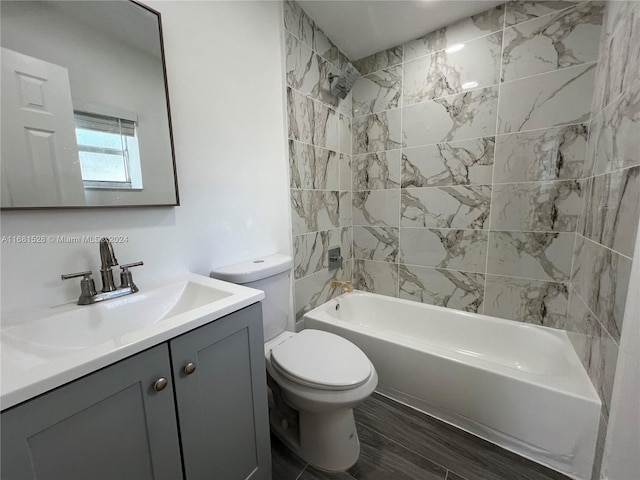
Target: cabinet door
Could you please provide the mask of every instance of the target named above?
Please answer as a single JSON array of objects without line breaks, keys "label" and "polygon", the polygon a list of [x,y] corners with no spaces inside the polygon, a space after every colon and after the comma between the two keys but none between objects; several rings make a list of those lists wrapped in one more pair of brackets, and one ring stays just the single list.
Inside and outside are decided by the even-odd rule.
[{"label": "cabinet door", "polygon": [[[264,347],[262,328],[261,304],[257,303],[170,341],[186,480],[212,479],[216,480],[271,479],[271,469]],[[185,373],[185,366],[193,362],[197,368],[190,374]]]},{"label": "cabinet door", "polygon": [[[92,480],[111,479],[126,480],[161,479],[174,480],[183,478],[172,388],[170,363],[167,344],[162,344],[6,411],[0,417],[2,432],[1,443],[2,479],[62,479]],[[154,391],[153,384],[161,377],[165,377],[169,383],[162,391]]]}]

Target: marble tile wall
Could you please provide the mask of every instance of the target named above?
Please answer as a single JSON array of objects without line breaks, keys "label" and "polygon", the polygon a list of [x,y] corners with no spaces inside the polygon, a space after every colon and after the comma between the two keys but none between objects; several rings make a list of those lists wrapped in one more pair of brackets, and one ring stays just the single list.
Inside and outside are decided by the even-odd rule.
[{"label": "marble tile wall", "polygon": [[[591,184],[585,183],[583,173],[604,8],[603,2],[550,2],[512,1],[414,40],[355,62],[362,76],[353,88],[353,208],[354,280],[356,287],[408,299],[563,329],[567,320],[574,245],[588,187],[594,201],[604,201]],[[625,235],[613,236],[605,226],[615,221],[614,215],[603,215],[584,224],[595,236],[598,229],[606,231],[607,241],[631,248]],[[612,112],[602,117],[602,126],[623,122]],[[595,149],[609,153],[613,148],[604,137]],[[633,208],[618,196],[611,201]],[[627,174],[628,183],[636,178]]]},{"label": "marble tile wall", "polygon": [[[606,433],[620,340],[624,332],[623,323],[625,303],[628,294],[638,294],[638,287],[629,285],[630,270],[633,257],[640,252],[634,252],[633,247],[640,217],[640,56],[640,1],[620,1],[606,3],[603,30],[600,39],[586,155],[581,182],[583,191],[581,211],[578,220],[570,287],[570,298],[567,318],[564,325],[603,403],[600,435],[603,439]],[[603,446],[601,441],[597,447],[593,478],[598,479]]]},{"label": "marble tile wall", "polygon": [[[339,74],[341,66],[348,61],[346,57],[304,12],[296,2],[284,1],[286,95],[287,99],[291,213],[292,217],[292,240],[294,256],[294,303],[297,322],[304,313],[340,293],[329,285],[333,277],[350,281],[353,268],[352,253],[353,244],[352,215],[351,135],[352,121],[352,96],[340,101],[330,93],[329,73]],[[328,271],[328,248],[340,245],[345,261],[341,269]]]}]

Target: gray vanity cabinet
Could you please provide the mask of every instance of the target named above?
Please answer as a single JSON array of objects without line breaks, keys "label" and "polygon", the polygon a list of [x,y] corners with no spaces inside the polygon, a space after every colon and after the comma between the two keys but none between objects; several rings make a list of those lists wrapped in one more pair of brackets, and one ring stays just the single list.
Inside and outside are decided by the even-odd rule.
[{"label": "gray vanity cabinet", "polygon": [[263,333],[261,317],[261,304],[258,303],[170,341],[178,413],[185,469],[186,479],[254,480],[271,479],[271,465]]},{"label": "gray vanity cabinet", "polygon": [[1,416],[1,480],[45,479],[112,480],[178,479],[195,480],[267,480],[271,478],[271,467],[261,304],[257,303],[89,375],[3,412]]},{"label": "gray vanity cabinet", "polygon": [[[174,480],[182,478],[180,451],[171,381],[171,370],[167,344],[162,344],[73,382],[2,413],[1,422],[1,476],[3,480],[50,479],[129,479],[133,480],[160,479]],[[163,376],[169,382],[163,390],[155,391],[152,385]]]}]

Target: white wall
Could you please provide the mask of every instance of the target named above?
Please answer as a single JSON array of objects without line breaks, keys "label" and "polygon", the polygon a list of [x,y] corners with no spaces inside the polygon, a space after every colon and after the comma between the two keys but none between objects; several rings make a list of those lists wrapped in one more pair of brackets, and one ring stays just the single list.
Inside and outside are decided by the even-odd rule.
[{"label": "white wall", "polygon": [[628,480],[640,478],[640,322],[640,299],[638,295],[640,288],[640,227],[636,239],[635,252],[626,307],[612,399],[612,404],[607,433],[601,473],[601,478],[611,480]]},{"label": "white wall", "polygon": [[[285,141],[281,4],[277,2],[228,2],[154,1],[147,4],[162,13],[162,17],[181,201],[178,208],[146,208],[1,212],[2,236],[23,235],[126,235],[129,242],[113,245],[120,264],[143,259],[145,266],[135,269],[134,278],[140,287],[185,271],[207,274],[211,268],[274,252],[290,253],[290,219]],[[47,241],[43,244],[1,244],[2,315],[28,308],[49,306],[75,299],[79,293],[79,282],[73,280],[62,282],[59,274],[89,269],[99,272],[98,244],[66,244]]]}]

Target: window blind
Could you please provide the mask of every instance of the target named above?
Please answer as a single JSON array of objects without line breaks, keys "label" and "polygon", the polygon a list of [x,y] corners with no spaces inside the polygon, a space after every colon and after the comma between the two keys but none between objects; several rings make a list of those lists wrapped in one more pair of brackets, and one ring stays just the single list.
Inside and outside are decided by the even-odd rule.
[{"label": "window blind", "polygon": [[130,120],[89,113],[85,112],[75,111],[74,113],[76,128],[98,131],[107,133],[118,134],[125,136],[134,137],[135,135],[135,122]]}]

